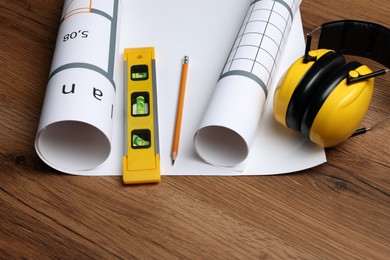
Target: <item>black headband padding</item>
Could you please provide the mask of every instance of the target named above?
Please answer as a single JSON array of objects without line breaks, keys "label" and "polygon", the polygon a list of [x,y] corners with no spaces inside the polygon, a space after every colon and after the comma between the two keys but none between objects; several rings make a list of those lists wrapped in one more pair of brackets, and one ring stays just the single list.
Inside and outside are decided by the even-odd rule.
[{"label": "black headband padding", "polygon": [[369,22],[350,20],[342,20],[333,22],[326,23],[321,26],[321,33],[318,45],[319,48],[331,49],[339,53],[349,55],[354,55],[368,58],[380,63],[390,69],[390,30],[387,28],[381,25]]}]

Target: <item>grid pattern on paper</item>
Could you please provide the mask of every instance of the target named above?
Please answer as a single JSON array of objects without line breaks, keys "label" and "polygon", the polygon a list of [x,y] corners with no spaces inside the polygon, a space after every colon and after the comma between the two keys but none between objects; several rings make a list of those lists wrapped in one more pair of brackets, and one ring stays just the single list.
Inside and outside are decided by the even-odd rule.
[{"label": "grid pattern on paper", "polygon": [[251,3],[246,16],[232,48],[220,77],[221,78],[231,75],[239,75],[251,78],[260,84],[267,95],[267,88],[271,83],[273,73],[280,55],[280,50],[289,33],[293,18],[293,14],[299,6],[300,0],[256,0]]},{"label": "grid pattern on paper", "polygon": [[65,2],[62,16],[62,20],[64,20],[72,16],[77,14],[88,13],[94,13],[102,15],[111,20],[113,15],[114,17],[114,12],[113,5],[110,5],[110,2],[106,0],[69,0]]}]

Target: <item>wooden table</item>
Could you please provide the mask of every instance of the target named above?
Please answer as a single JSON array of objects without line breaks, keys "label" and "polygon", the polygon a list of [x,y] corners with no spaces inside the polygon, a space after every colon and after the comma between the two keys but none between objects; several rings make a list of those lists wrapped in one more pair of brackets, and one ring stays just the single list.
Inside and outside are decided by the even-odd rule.
[{"label": "wooden table", "polygon": [[[34,0],[16,1],[0,0],[0,234],[0,258],[28,258],[32,259],[53,258],[164,258],[171,259],[194,258],[208,259],[255,258],[342,259],[390,259],[390,221],[389,120],[363,136],[350,139],[336,148],[326,150],[328,163],[309,170],[281,176],[237,177],[164,177],[159,185],[124,186],[120,177],[87,177],[71,176],[54,171],[39,159],[33,146],[55,43],[63,1]],[[388,0],[353,0],[337,1],[305,0],[301,7],[305,33],[324,22],[337,19],[354,19],[369,20],[390,27],[390,4]],[[376,88],[370,108],[364,120],[364,126],[370,126],[390,114],[389,75],[376,78]],[[366,64],[379,68],[378,64],[365,60]]]}]

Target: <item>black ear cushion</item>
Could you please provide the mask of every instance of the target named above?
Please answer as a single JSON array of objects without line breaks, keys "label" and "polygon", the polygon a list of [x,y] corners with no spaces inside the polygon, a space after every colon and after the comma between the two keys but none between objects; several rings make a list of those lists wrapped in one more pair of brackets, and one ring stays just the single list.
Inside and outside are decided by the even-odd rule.
[{"label": "black ear cushion", "polygon": [[341,81],[347,77],[349,72],[356,69],[362,65],[357,62],[351,62],[346,64],[339,70],[335,72],[329,77],[327,81],[322,83],[319,87],[322,91],[318,91],[313,95],[311,100],[307,107],[307,108],[303,115],[301,126],[301,131],[305,136],[310,137],[310,130],[313,123],[317,114],[328,97],[332,92],[341,82]]},{"label": "black ear cushion", "polygon": [[319,90],[318,87],[322,82],[326,81],[329,76],[346,64],[345,58],[341,55],[337,53],[333,52],[328,52],[319,58],[304,75],[292,94],[287,110],[286,115],[286,125],[291,128],[297,131],[301,131],[301,123],[304,113],[314,94]]}]

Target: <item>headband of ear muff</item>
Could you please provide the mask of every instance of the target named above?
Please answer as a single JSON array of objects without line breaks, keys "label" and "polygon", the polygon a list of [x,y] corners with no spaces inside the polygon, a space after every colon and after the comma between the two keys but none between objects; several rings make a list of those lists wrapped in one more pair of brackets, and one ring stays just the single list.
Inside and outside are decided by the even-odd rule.
[{"label": "headband of ear muff", "polygon": [[[301,131],[305,136],[310,137],[311,127],[319,111],[322,107],[324,103],[329,96],[335,88],[339,86],[342,81],[346,78],[349,72],[354,70],[363,65],[358,62],[351,62],[346,64],[341,67],[336,71],[329,76],[326,81],[320,83],[318,87],[318,91],[313,95],[302,116]],[[334,130],[337,131],[337,129]]]},{"label": "headband of ear muff", "polygon": [[309,69],[302,78],[296,87],[292,95],[287,109],[286,116],[286,125],[291,128],[297,131],[301,131],[301,122],[305,111],[308,105],[311,101],[313,96],[319,90],[318,86],[323,84],[323,82],[327,82],[328,77],[339,69],[346,63],[345,58],[341,55],[335,52],[329,51],[319,58]]},{"label": "headband of ear muff", "polygon": [[321,26],[321,32],[318,47],[319,48],[331,49],[340,54],[353,55],[364,57],[374,60],[389,68],[390,68],[390,30],[384,26],[374,23],[362,21],[348,20],[340,20],[342,21],[337,21],[326,23]]}]

